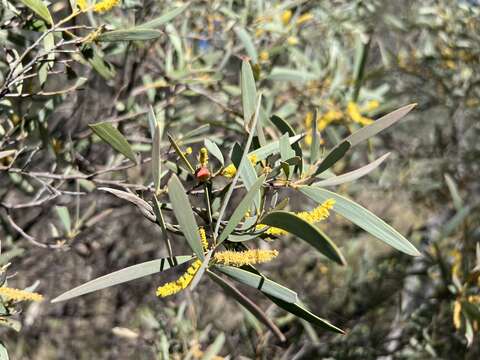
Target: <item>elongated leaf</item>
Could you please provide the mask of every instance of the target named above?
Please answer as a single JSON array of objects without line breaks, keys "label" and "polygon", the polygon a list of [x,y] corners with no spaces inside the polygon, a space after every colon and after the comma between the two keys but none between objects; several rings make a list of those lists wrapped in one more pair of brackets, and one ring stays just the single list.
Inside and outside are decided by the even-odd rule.
[{"label": "elongated leaf", "polygon": [[242,103],[245,127],[248,128],[255,112],[257,95],[255,81],[251,67],[250,63],[247,61],[243,61],[241,71],[241,83]]},{"label": "elongated leaf", "polygon": [[169,22],[179,15],[187,9],[189,5],[189,3],[171,10],[162,15],[161,16],[142,24],[137,27],[139,28],[156,28],[165,24]]},{"label": "elongated leaf", "polygon": [[168,192],[175,216],[182,230],[189,245],[195,254],[202,260],[204,259],[203,249],[198,231],[198,226],[196,222],[192,208],[187,196],[184,188],[177,176],[174,173],[168,183]]},{"label": "elongated leaf", "polygon": [[382,163],[386,160],[390,153],[387,153],[382,156],[369,164],[350,172],[314,183],[313,186],[321,187],[338,185],[355,180],[364,176],[368,174],[374,170]]},{"label": "elongated leaf", "polygon": [[[67,300],[116,285],[167,270],[171,267],[167,258],[162,258],[134,265],[111,273],[95,279],[68,291],[55,298],[50,302],[55,303]],[[192,256],[176,256],[174,258],[177,265],[184,263],[192,259]]]},{"label": "elongated leaf", "polygon": [[66,232],[70,232],[71,230],[71,220],[69,212],[67,207],[61,206],[57,206],[55,207],[58,215],[64,227]]},{"label": "elongated leaf", "polygon": [[239,165],[239,170],[235,175],[223,199],[223,200],[215,227],[213,236],[216,238],[219,232],[220,225],[233,192],[236,184],[240,176],[240,171],[243,167],[244,163],[249,161],[247,157],[249,149],[252,143],[255,132],[256,124],[258,120],[259,116],[259,111],[261,104],[262,95],[259,93],[257,100],[257,107],[253,118],[252,125],[252,130],[249,135],[243,152],[241,158]]},{"label": "elongated leaf", "polygon": [[204,144],[208,151],[220,162],[223,167],[224,164],[224,158],[222,153],[216,143],[206,138],[204,140]]},{"label": "elongated leaf", "polygon": [[360,143],[379,133],[385,129],[391,126],[401,119],[411,111],[417,104],[409,104],[394,111],[382,117],[371,124],[360,129],[349,136],[344,140],[350,143],[351,147],[355,146]]},{"label": "elongated leaf", "polygon": [[110,31],[103,33],[98,37],[98,41],[105,42],[133,41],[143,41],[155,39],[160,37],[164,34],[162,31],[153,29],[145,28],[132,28],[125,30],[116,30]]},{"label": "elongated leaf", "polygon": [[160,190],[161,176],[161,139],[162,133],[161,135],[162,130],[160,124],[156,124],[152,147],[152,172],[155,190],[155,193],[158,194]]},{"label": "elongated leaf", "polygon": [[303,306],[299,303],[289,303],[273,297],[269,296],[270,300],[286,311],[295,315],[300,318],[305,320],[314,325],[326,330],[342,334],[346,334],[343,330],[335,326],[328,321],[317,316],[308,310]]},{"label": "elongated leaf", "polygon": [[325,157],[321,162],[315,171],[314,175],[320,174],[331,167],[344,156],[351,146],[351,144],[347,141],[343,141],[338,145],[333,148]]},{"label": "elongated leaf", "polygon": [[249,286],[256,288],[264,293],[280,299],[288,303],[293,303],[297,302],[297,294],[293,291],[275,282],[264,277],[245,270],[229,266],[216,265],[215,268],[234,279]]},{"label": "elongated leaf", "polygon": [[245,49],[249,57],[251,58],[252,62],[256,64],[258,61],[258,54],[251,37],[245,29],[240,27],[236,27],[234,30],[236,34],[244,46]]},{"label": "elongated leaf", "polygon": [[220,286],[224,290],[227,295],[231,296],[251,313],[261,322],[269,328],[278,338],[282,342],[286,341],[285,337],[278,328],[255,303],[242,293],[232,284],[211,271],[207,270],[207,272],[211,279]]},{"label": "elongated leaf", "polygon": [[274,67],[268,77],[269,80],[278,81],[304,82],[317,79],[317,75],[301,70],[291,69],[278,67]]},{"label": "elongated leaf", "polygon": [[225,336],[223,332],[218,335],[214,341],[206,350],[203,354],[201,360],[213,360],[219,357],[215,356],[222,350],[222,347],[225,341]]},{"label": "elongated leaf", "polygon": [[[276,115],[272,115],[270,119],[271,121],[277,128],[283,134],[287,133],[290,137],[292,137],[296,135],[295,131],[293,129],[290,125],[290,124],[280,117]],[[297,142],[292,143],[289,138],[289,141],[297,156],[301,159],[303,158],[302,152],[301,148]],[[299,173],[303,173],[303,164],[301,161],[300,164],[296,167],[299,169]]]},{"label": "elongated leaf", "polygon": [[144,216],[151,221],[155,222],[157,217],[153,214],[153,210],[152,206],[138,196],[131,193],[111,188],[103,187],[98,189],[101,191],[105,191],[110,193],[120,198],[128,201],[132,203],[137,206]]},{"label": "elongated leaf", "polygon": [[291,212],[283,211],[272,211],[263,218],[262,218],[260,222],[265,225],[272,226],[283,230],[300,238],[310,244],[327,257],[341,265],[345,265],[346,261],[336,245],[330,240],[328,236],[319,229]]},{"label": "elongated leaf", "polygon": [[173,138],[169,135],[167,135],[170,142],[175,151],[180,158],[187,167],[190,172],[192,175],[195,174],[195,171],[193,167],[180,148]]},{"label": "elongated leaf", "polygon": [[96,135],[106,142],[116,150],[131,160],[136,163],[136,159],[131,146],[122,134],[113,126],[109,123],[105,122],[100,122],[102,123],[90,124],[88,125]]},{"label": "elongated leaf", "polygon": [[234,211],[227,224],[223,231],[217,240],[218,244],[222,243],[230,235],[241,220],[244,217],[247,210],[251,208],[253,202],[255,197],[260,189],[262,185],[265,180],[265,175],[263,175],[257,179],[248,192],[243,198]]},{"label": "elongated leaf", "polygon": [[28,7],[40,17],[45,20],[48,24],[53,24],[53,20],[51,15],[47,7],[43,2],[42,0],[21,0],[22,3]]},{"label": "elongated leaf", "polygon": [[[155,112],[152,106],[150,104],[147,116],[148,124],[150,132],[151,137],[153,141],[153,138],[155,133],[155,129],[157,125],[157,121],[156,117]],[[163,131],[163,126],[162,128],[162,133]]]},{"label": "elongated leaf", "polygon": [[463,206],[463,201],[459,193],[457,184],[456,184],[452,178],[452,177],[447,174],[443,174],[448,188],[451,195],[453,204],[457,211],[459,211]]},{"label": "elongated leaf", "polygon": [[342,196],[330,191],[316,187],[304,186],[299,190],[313,200],[320,203],[328,199],[333,198],[336,202],[332,210],[343,216],[358,226],[389,245],[407,254],[414,256],[419,256],[420,254],[414,246],[398,232],[389,225],[368,210],[356,203]]},{"label": "elongated leaf", "polygon": [[[267,158],[269,156],[273,154],[279,153],[280,149],[278,140],[276,140],[260,148],[253,151],[248,154],[249,157],[253,155],[255,155],[258,160],[263,160]],[[298,134],[300,135],[293,136],[289,138],[289,143],[292,144],[297,143],[304,135],[302,134]]]},{"label": "elongated leaf", "polygon": [[0,360],[9,360],[9,357],[8,352],[6,348],[2,342],[0,342]]}]

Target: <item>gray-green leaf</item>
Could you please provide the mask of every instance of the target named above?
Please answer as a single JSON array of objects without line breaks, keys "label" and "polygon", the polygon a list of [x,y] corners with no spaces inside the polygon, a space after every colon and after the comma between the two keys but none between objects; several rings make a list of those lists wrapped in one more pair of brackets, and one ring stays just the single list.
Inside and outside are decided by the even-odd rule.
[{"label": "gray-green leaf", "polygon": [[100,122],[102,123],[90,124],[88,125],[96,135],[106,142],[116,150],[131,160],[136,163],[135,155],[129,143],[121,133],[114,126],[107,122]]},{"label": "gray-green leaf", "polygon": [[420,254],[416,248],[404,237],[401,234],[371,212],[358,204],[342,196],[330,191],[316,187],[306,186],[300,188],[300,191],[313,200],[319,203],[331,198],[335,200],[333,211],[343,216],[355,224],[387,244],[407,254],[414,256],[419,256]]}]

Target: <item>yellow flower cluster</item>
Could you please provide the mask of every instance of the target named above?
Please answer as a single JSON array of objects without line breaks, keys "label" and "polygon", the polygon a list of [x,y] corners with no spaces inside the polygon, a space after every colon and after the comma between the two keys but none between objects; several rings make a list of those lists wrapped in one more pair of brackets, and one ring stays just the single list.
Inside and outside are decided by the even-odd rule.
[{"label": "yellow flower cluster", "polygon": [[1,287],[0,290],[0,295],[2,298],[6,298],[6,300],[23,301],[34,301],[38,302],[43,300],[43,296],[40,294],[27,291],[23,290],[5,287]]},{"label": "yellow flower cluster", "polygon": [[362,115],[361,114],[360,109],[357,103],[353,102],[349,102],[347,106],[347,113],[350,118],[352,121],[364,126],[371,124],[373,120],[369,118]]},{"label": "yellow flower cluster", "polygon": [[264,263],[270,261],[278,255],[278,250],[273,250],[251,249],[252,250],[238,251],[228,251],[216,252],[214,255],[215,262],[226,265],[239,266],[256,264],[260,263]]},{"label": "yellow flower cluster", "polygon": [[[328,199],[325,201],[310,212],[304,211],[295,214],[305,221],[311,224],[321,221],[325,219],[329,216],[330,212],[329,210],[333,208],[335,201],[334,199]],[[284,235],[288,233],[284,230],[279,228],[273,227],[269,227],[265,233],[269,235],[279,236],[280,235]],[[255,227],[259,230],[263,229],[266,225],[260,224]]]},{"label": "yellow flower cluster", "polygon": [[[221,175],[227,178],[233,178],[236,174],[237,169],[236,168],[234,164],[230,164],[222,170]],[[257,156],[254,154],[248,157],[251,163],[254,165],[258,162]]]},{"label": "yellow flower cluster", "polygon": [[[327,104],[328,110],[317,119],[317,127],[319,131],[323,130],[329,125],[334,122],[340,121],[342,120],[355,122],[363,126],[371,124],[374,121],[361,113],[369,112],[379,107],[379,102],[376,100],[372,100],[367,102],[364,106],[360,107],[356,102],[348,102],[345,112],[337,108],[333,103]],[[311,131],[313,123],[313,112],[308,112],[304,119],[305,128],[308,130],[305,140],[307,145],[311,145],[312,139]]]},{"label": "yellow flower cluster", "polygon": [[[94,5],[93,7],[93,11],[99,13],[105,12],[109,11],[120,3],[120,0],[102,0]],[[77,0],[77,6],[83,11],[87,10],[89,8],[87,0]]]},{"label": "yellow flower cluster", "polygon": [[159,297],[166,297],[177,293],[185,289],[192,281],[194,276],[200,267],[202,263],[199,259],[195,260],[181,277],[175,281],[167,283],[157,288],[156,295]]},{"label": "yellow flower cluster", "polygon": [[199,154],[199,162],[202,167],[206,167],[208,164],[209,157],[208,156],[208,150],[204,147],[202,147]]},{"label": "yellow flower cluster", "polygon": [[203,227],[201,227],[198,229],[202,245],[203,249],[206,250],[208,249],[208,242],[205,230]]}]

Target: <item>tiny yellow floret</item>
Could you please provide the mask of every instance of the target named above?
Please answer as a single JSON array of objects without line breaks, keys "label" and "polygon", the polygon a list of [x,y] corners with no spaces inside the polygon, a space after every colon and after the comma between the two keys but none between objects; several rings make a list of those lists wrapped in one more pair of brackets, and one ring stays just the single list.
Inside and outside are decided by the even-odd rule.
[{"label": "tiny yellow floret", "polygon": [[0,295],[1,297],[7,299],[5,300],[22,301],[32,301],[39,302],[43,300],[43,295],[36,293],[18,289],[6,287],[1,287],[0,290]]},{"label": "tiny yellow floret", "polygon": [[200,267],[202,263],[199,259],[195,260],[181,277],[175,281],[170,282],[163,285],[157,288],[156,295],[159,297],[166,297],[177,293],[183,290],[188,287],[196,273]]},{"label": "tiny yellow floret", "polygon": [[249,265],[268,262],[279,255],[277,250],[273,250],[251,249],[252,250],[238,251],[226,251],[216,252],[214,255],[214,260],[218,263],[226,265],[237,266]]}]

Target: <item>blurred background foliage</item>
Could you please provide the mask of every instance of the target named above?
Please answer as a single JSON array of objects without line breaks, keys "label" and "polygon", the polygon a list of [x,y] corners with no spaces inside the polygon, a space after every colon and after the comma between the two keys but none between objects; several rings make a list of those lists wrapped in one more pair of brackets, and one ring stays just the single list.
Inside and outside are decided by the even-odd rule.
[{"label": "blurred background foliage", "polygon": [[[140,194],[152,188],[150,168],[122,166],[122,157],[93,134],[87,125],[105,120],[117,126],[139,153],[151,152],[148,106],[152,105],[156,115],[182,146],[200,149],[206,136],[226,152],[244,132],[239,77],[242,59],[249,58],[264,99],[260,120],[268,137],[275,137],[268,119],[273,113],[282,117],[299,133],[305,133],[304,144],[310,142],[315,108],[323,144],[330,145],[376,118],[409,102],[419,103],[407,120],[373,140],[335,165],[335,173],[350,171],[388,151],[392,152],[385,167],[356,182],[338,188],[388,221],[415,244],[424,257],[411,258],[380,244],[338,216],[328,220],[327,229],[347,257],[348,268],[328,264],[305,245],[287,248],[285,239],[278,239],[279,260],[264,267],[305,297],[308,306],[348,331],[346,335],[329,334],[270,306],[267,311],[289,340],[282,348],[251,314],[225,298],[212,283],[202,282],[195,293],[186,292],[161,300],[153,295],[159,280],[152,277],[86,296],[64,304],[25,303],[17,316],[18,324],[0,328],[1,339],[13,359],[187,359],[213,358],[264,359],[442,359],[479,358],[480,190],[479,136],[480,82],[480,7],[477,1],[448,0],[404,1],[377,0],[295,1],[192,1],[188,4],[178,1],[124,0],[109,12],[84,14],[71,19],[73,37],[47,37],[20,62],[24,65],[35,59],[17,83],[5,89],[12,65],[50,25],[21,2],[1,0],[0,15],[0,225],[2,271],[18,289],[33,286],[48,299],[89,279],[135,263],[168,255],[155,228],[135,208],[98,190],[103,185],[118,185]],[[104,34],[142,24],[170,13],[157,27],[161,33],[148,33],[152,40],[116,41]],[[74,1],[51,1],[48,8],[56,22],[72,13]],[[292,201],[292,208],[304,208],[305,198]]]}]

